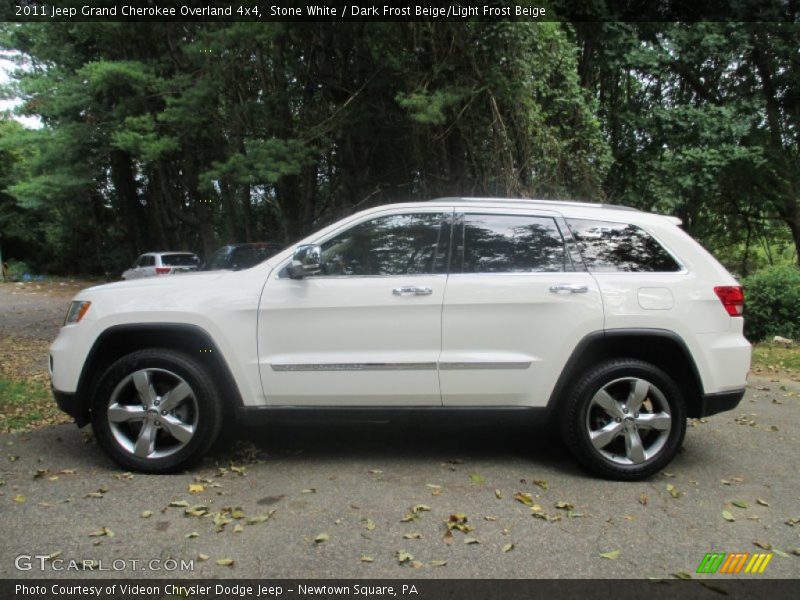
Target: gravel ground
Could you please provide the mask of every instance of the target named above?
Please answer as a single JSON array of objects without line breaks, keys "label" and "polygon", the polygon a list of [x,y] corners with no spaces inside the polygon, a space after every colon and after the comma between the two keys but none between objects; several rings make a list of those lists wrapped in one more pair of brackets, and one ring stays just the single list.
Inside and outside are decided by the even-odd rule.
[{"label": "gravel ground", "polygon": [[[800,483],[795,473],[800,425],[800,383],[755,377],[742,404],[734,411],[690,424],[683,450],[665,473],[641,483],[606,482],[584,474],[541,427],[449,424],[414,426],[396,424],[296,425],[242,430],[238,450],[217,451],[191,472],[169,476],[125,474],[108,461],[87,433],[65,424],[28,433],[0,435],[0,513],[4,517],[0,548],[0,577],[86,577],[83,571],[55,571],[47,561],[45,570],[17,571],[13,563],[19,554],[59,554],[57,559],[101,561],[104,568],[121,559],[124,570],[99,572],[102,577],[263,577],[618,578],[671,577],[679,573],[722,580],[726,575],[703,576],[693,573],[706,552],[761,552],[759,544],[773,548],[774,556],[762,578],[796,578],[800,573],[800,557],[792,553],[800,544]],[[69,297],[10,292],[0,285],[0,335],[55,336]],[[179,573],[150,569],[149,560],[193,560],[193,568]],[[445,539],[446,522],[461,512],[474,530]],[[513,498],[517,492],[528,492],[550,520],[532,517],[532,510]],[[200,516],[185,515],[184,501]],[[232,566],[216,564],[230,558]]]}]

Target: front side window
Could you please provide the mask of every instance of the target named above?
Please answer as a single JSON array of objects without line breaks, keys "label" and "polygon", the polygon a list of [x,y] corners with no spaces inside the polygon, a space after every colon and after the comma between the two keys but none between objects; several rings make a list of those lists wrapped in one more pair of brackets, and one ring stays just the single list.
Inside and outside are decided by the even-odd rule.
[{"label": "front side window", "polygon": [[445,262],[449,235],[443,235],[443,215],[439,213],[422,213],[418,214],[403,214],[380,217],[358,224],[322,244],[322,270],[320,275],[371,276],[385,276],[441,273],[445,271]]},{"label": "front side window", "polygon": [[463,273],[502,273],[555,272],[571,270],[561,234],[553,218],[518,215],[468,215],[464,216],[463,241]]},{"label": "front side window", "polygon": [[642,229],[630,224],[582,219],[568,219],[567,223],[580,248],[585,263],[590,272],[676,272],[682,269],[676,261],[655,239]]}]

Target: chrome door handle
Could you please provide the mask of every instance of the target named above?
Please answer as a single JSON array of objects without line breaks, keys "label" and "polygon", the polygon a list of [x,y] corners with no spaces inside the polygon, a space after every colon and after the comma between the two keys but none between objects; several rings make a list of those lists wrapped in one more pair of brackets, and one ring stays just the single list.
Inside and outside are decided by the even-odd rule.
[{"label": "chrome door handle", "polygon": [[554,284],[549,288],[549,292],[558,294],[561,293],[584,293],[588,292],[588,286],[584,285],[561,283],[563,284]]},{"label": "chrome door handle", "polygon": [[392,292],[395,296],[417,296],[432,295],[432,288],[428,287],[404,286],[402,287],[394,288]]}]

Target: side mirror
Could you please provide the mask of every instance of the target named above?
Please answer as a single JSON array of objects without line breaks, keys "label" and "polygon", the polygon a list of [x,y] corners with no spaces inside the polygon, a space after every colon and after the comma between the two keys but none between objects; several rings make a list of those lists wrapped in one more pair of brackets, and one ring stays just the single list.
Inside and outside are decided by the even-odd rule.
[{"label": "side mirror", "polygon": [[294,279],[301,279],[305,277],[319,273],[321,269],[321,249],[319,245],[310,244],[308,245],[300,245],[295,249],[291,263],[287,268],[289,276]]}]

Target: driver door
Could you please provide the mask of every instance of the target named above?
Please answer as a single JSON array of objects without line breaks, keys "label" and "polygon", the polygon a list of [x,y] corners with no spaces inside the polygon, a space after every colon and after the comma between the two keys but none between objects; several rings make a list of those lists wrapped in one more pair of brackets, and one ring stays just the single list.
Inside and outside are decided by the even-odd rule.
[{"label": "driver door", "polygon": [[259,360],[263,389],[270,404],[288,406],[313,405],[344,406],[441,406],[437,364],[441,347],[441,313],[447,274],[451,210],[417,208],[374,214],[349,224],[317,241],[322,250],[322,270],[318,275],[292,280],[283,268],[274,270],[262,293],[258,325]]}]

